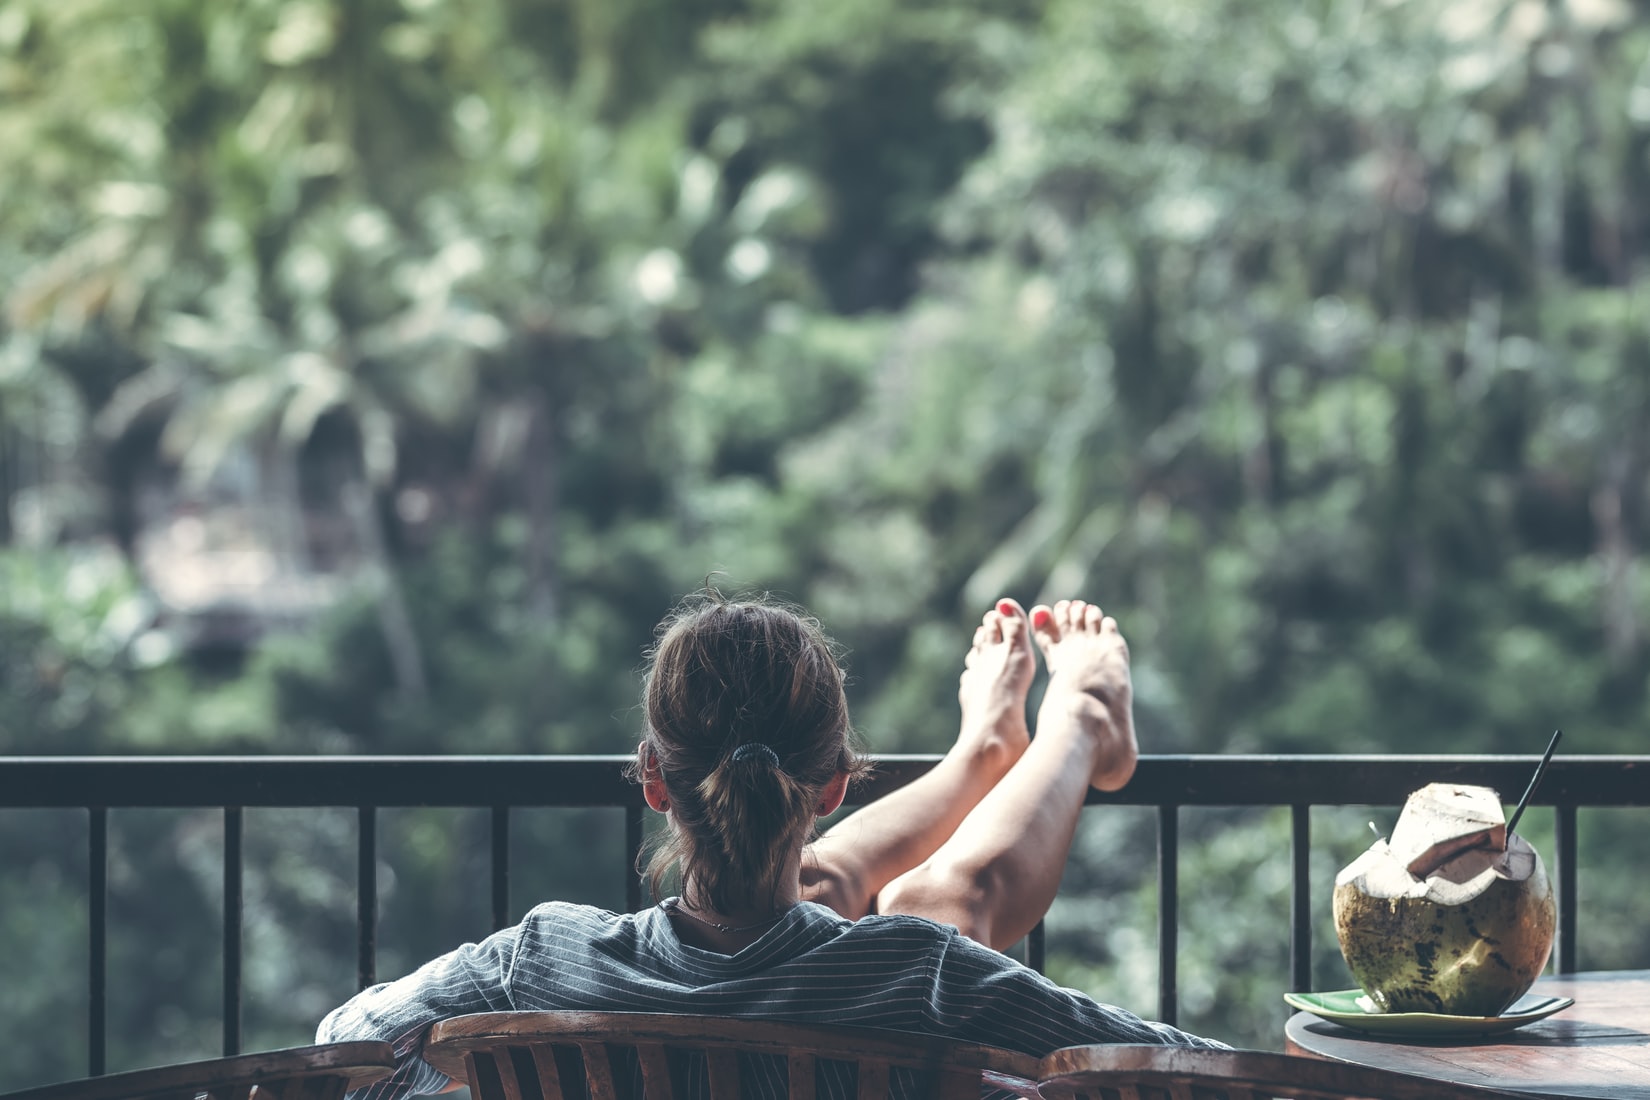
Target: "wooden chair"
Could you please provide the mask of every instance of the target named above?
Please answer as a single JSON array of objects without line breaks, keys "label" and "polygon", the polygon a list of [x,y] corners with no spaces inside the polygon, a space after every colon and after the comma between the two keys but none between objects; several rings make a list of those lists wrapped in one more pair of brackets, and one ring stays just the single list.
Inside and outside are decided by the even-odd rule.
[{"label": "wooden chair", "polygon": [[317,1045],[153,1068],[77,1080],[6,1094],[0,1100],[192,1100],[203,1096],[212,1100],[338,1100],[346,1090],[360,1087],[388,1074],[396,1064],[390,1044],[378,1040]]},{"label": "wooden chair", "polygon": [[1034,1099],[1038,1059],[1015,1052],[899,1032],[721,1017],[583,1012],[501,1012],[459,1017],[436,1024],[425,1045],[424,1058],[446,1075],[469,1082],[474,1100],[802,1100],[886,1100],[890,1097],[978,1100],[983,1090],[999,1089]]},{"label": "wooden chair", "polygon": [[1329,1100],[1531,1100],[1531,1094],[1461,1085],[1324,1059],[1257,1051],[1221,1051],[1179,1047],[1123,1045],[1095,1045],[1060,1049],[1043,1059],[1039,1089],[1043,1100]]}]

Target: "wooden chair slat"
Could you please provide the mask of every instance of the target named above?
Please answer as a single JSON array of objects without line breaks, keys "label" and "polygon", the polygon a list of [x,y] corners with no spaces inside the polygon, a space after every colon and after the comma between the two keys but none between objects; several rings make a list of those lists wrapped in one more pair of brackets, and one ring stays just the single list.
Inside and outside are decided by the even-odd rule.
[{"label": "wooden chair slat", "polygon": [[868,1058],[860,1059],[858,1070],[858,1100],[888,1100],[890,1071],[889,1063],[884,1058]]},{"label": "wooden chair slat", "polygon": [[532,1059],[538,1071],[540,1088],[543,1100],[565,1100],[565,1096],[558,1064],[556,1060],[553,1047],[547,1044],[533,1044],[530,1048]]},{"label": "wooden chair slat", "polygon": [[711,1100],[740,1100],[740,1075],[737,1051],[724,1047],[716,1047],[706,1050],[707,1070]]},{"label": "wooden chair slat", "polygon": [[670,1070],[669,1060],[666,1049],[662,1043],[638,1043],[635,1048],[641,1068],[646,1100],[675,1100],[674,1086]]},{"label": "wooden chair slat", "polygon": [[605,1042],[580,1042],[578,1046],[583,1056],[589,1100],[619,1100],[614,1078],[611,1060]]},{"label": "wooden chair slat", "polygon": [[[524,1100],[524,1094],[514,1055],[520,1047],[507,1046],[493,1052],[492,1060],[496,1070],[501,1100]],[[531,1067],[535,1081],[528,1092],[535,1093],[539,1090],[536,1083],[536,1067]]]},{"label": "wooden chair slat", "polygon": [[788,1086],[789,1100],[815,1100],[816,1090],[816,1059],[811,1053],[804,1051],[791,1051],[788,1060]]}]

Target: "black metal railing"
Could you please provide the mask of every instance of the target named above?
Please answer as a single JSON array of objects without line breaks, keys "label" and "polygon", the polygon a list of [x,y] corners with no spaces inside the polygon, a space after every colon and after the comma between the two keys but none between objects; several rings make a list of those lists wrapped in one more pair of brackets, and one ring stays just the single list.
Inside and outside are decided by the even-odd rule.
[{"label": "black metal railing", "polygon": [[[239,1053],[241,1041],[242,903],[242,813],[246,807],[355,807],[358,814],[358,982],[364,987],[376,980],[378,809],[390,807],[482,807],[491,811],[491,903],[494,928],[510,924],[510,810],[515,807],[606,807],[623,809],[629,867],[643,843],[643,804],[639,789],[621,775],[629,756],[539,757],[440,757],[0,758],[0,808],[84,808],[89,815],[89,1073],[104,1073],[106,1034],[108,808],[115,807],[220,808],[224,814],[223,1053]],[[1123,792],[1090,792],[1090,805],[1154,806],[1158,817],[1159,1017],[1172,1024],[1177,1017],[1179,819],[1183,807],[1291,807],[1291,989],[1311,988],[1310,811],[1313,806],[1393,806],[1428,782],[1461,782],[1521,792],[1538,762],[1536,756],[1146,756]],[[1553,762],[1532,804],[1555,807],[1555,887],[1559,916],[1555,967],[1561,974],[1575,971],[1578,931],[1576,822],[1581,807],[1650,807],[1650,756],[1561,757]],[[866,803],[922,774],[939,759],[932,756],[884,756],[853,800]],[[1040,927],[1028,944],[1028,962],[1042,970],[1043,945]],[[627,905],[641,908],[641,882],[628,876]]]}]

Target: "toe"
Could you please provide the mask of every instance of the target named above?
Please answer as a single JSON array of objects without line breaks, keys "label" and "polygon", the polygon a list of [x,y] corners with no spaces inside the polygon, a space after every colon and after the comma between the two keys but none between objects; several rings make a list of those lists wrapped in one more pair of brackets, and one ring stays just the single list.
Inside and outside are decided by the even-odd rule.
[{"label": "toe", "polygon": [[1000,644],[1004,639],[1003,624],[1003,617],[994,609],[986,614],[981,630],[985,643],[989,645]]},{"label": "toe", "polygon": [[1087,604],[1084,609],[1083,622],[1084,628],[1090,633],[1100,633],[1105,617],[1101,609],[1097,605]]},{"label": "toe", "polygon": [[[1083,629],[1084,616],[1087,606],[1086,602],[1079,599],[1065,601],[1066,607],[1062,624],[1064,634],[1079,632]],[[1057,612],[1060,606],[1056,604]]]},{"label": "toe", "polygon": [[1000,628],[1005,639],[1011,644],[1024,643],[1027,619],[1025,611],[1017,602],[1009,598],[1003,598],[995,605],[999,616]]},{"label": "toe", "polygon": [[1031,611],[1032,634],[1039,647],[1045,651],[1058,642],[1060,634],[1053,610],[1048,605],[1038,604]]},{"label": "toe", "polygon": [[1102,633],[1109,641],[1113,641],[1125,662],[1130,661],[1130,651],[1126,638],[1121,634],[1115,619],[1107,616],[1102,623]]}]

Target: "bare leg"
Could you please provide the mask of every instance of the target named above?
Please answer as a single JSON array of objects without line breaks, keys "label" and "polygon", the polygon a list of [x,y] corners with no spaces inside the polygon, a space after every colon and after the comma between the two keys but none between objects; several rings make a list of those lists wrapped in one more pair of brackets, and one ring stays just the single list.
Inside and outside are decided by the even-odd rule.
[{"label": "bare leg", "polygon": [[965,660],[958,691],[962,717],[958,741],[934,768],[911,783],[866,806],[840,822],[803,853],[802,897],[828,905],[853,920],[867,914],[886,883],[930,857],[950,836],[979,801],[1020,758],[1029,743],[1024,704],[1036,668],[1028,618],[1019,604],[1005,598],[984,615]]},{"label": "bare leg", "polygon": [[1038,717],[1036,736],[1017,764],[982,798],[949,839],[925,862],[887,885],[879,898],[880,911],[910,913],[953,924],[970,937],[1002,951],[1020,939],[1043,917],[1055,894],[1089,785],[1116,790],[1132,775],[1137,757],[1127,647],[1113,620],[1083,601],[1059,601],[1052,609],[1040,606],[1032,611],[1033,632],[1052,674]]}]

